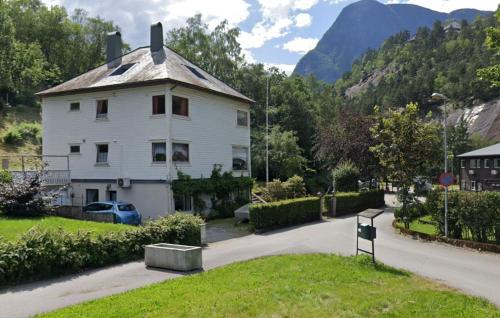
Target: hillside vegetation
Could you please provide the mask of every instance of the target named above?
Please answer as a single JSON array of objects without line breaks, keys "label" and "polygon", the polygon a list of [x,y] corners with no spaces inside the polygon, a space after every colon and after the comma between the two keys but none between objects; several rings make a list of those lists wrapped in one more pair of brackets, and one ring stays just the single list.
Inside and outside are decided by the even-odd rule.
[{"label": "hillside vegetation", "polygon": [[17,106],[10,108],[5,108],[0,111],[0,160],[2,156],[9,156],[23,154],[41,154],[41,137],[42,131],[40,122],[41,120],[39,107]]},{"label": "hillside vegetation", "polygon": [[431,104],[429,98],[433,92],[443,93],[459,106],[469,106],[478,101],[485,101],[500,96],[500,88],[478,77],[477,73],[479,69],[498,63],[498,56],[484,44],[487,30],[500,24],[494,17],[478,18],[473,24],[462,21],[460,30],[446,32],[440,22],[436,22],[432,28],[420,28],[413,38],[408,31],[401,32],[385,41],[380,50],[370,50],[354,63],[351,72],[345,74],[334,86],[334,95],[343,98],[346,105],[370,112],[373,105],[388,107],[404,105],[410,102],[419,102],[425,112]]}]

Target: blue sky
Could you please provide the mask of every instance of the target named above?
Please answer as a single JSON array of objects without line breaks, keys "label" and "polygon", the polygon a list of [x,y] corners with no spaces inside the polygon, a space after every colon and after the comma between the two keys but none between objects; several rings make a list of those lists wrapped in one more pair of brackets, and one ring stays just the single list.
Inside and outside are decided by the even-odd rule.
[{"label": "blue sky", "polygon": [[[225,18],[232,26],[239,27],[242,31],[239,40],[244,50],[246,58],[249,62],[259,62],[279,67],[290,74],[294,66],[305,53],[314,47],[323,34],[333,23],[338,15],[345,6],[358,0],[122,0],[118,1],[108,0],[42,0],[49,5],[63,5],[70,12],[77,8],[83,8],[93,16],[98,15],[114,22],[121,27],[124,40],[131,44],[132,48],[149,44],[149,24],[162,21],[165,31],[174,27],[182,26],[187,18],[198,13],[202,14],[205,22],[212,28]],[[448,12],[461,8],[474,8],[484,10],[496,10],[499,0],[379,0],[383,3],[409,3],[423,6],[437,11]]]}]

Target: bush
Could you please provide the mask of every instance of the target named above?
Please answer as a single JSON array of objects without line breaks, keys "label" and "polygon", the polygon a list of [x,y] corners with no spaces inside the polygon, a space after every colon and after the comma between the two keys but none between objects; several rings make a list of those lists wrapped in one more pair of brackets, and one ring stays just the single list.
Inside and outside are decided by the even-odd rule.
[{"label": "bush", "polygon": [[276,179],[271,182],[269,182],[267,186],[264,190],[263,196],[264,200],[269,202],[282,200],[296,198],[305,196],[306,192],[304,180],[301,176],[294,175],[284,182],[279,181],[281,180]]},{"label": "bush", "polygon": [[3,138],[4,143],[11,145],[20,145],[24,143],[24,141],[28,139],[32,141],[37,144],[41,144],[42,132],[41,125],[37,123],[22,123],[15,126],[10,127],[4,135]]},{"label": "bush", "polygon": [[[364,192],[342,192],[336,193],[336,215],[339,216],[355,213],[357,213],[369,208],[377,208],[382,206],[385,204],[384,197],[384,190],[371,190]],[[332,195],[325,195],[325,203],[328,203],[332,199]]]},{"label": "bush", "polygon": [[0,211],[9,216],[39,216],[51,212],[53,209],[52,203],[55,198],[55,194],[42,190],[42,172],[29,175],[22,179],[15,182],[0,183]]},{"label": "bush", "polygon": [[[468,239],[481,242],[495,241],[500,244],[500,192],[477,192],[453,191],[448,193],[448,234],[450,238],[461,239]],[[444,235],[444,193],[438,190],[430,192],[425,205],[426,211],[438,225],[438,229],[441,235]]]},{"label": "bush", "polygon": [[5,183],[12,183],[12,175],[9,171],[1,169],[0,170],[0,184]]},{"label": "bush", "polygon": [[358,168],[351,162],[347,161],[348,162],[343,162],[338,165],[332,172],[332,176],[335,184],[335,188],[337,192],[345,192],[358,191],[358,181],[360,177],[360,173]]},{"label": "bush", "polygon": [[203,220],[192,215],[179,213],[162,218],[156,221],[147,223],[143,226],[136,229],[120,232],[106,233],[93,238],[90,232],[79,232],[73,235],[62,230],[41,230],[35,227],[24,234],[20,240],[13,242],[0,242],[0,285],[10,283],[46,278],[51,276],[69,273],[91,268],[139,259],[143,257],[145,245],[163,242],[168,243],[192,245],[200,246],[200,226]]},{"label": "bush", "polygon": [[284,227],[294,225],[315,221],[320,219],[320,199],[317,197],[307,197],[260,204],[255,204],[250,206],[250,221],[255,229],[260,229]]}]

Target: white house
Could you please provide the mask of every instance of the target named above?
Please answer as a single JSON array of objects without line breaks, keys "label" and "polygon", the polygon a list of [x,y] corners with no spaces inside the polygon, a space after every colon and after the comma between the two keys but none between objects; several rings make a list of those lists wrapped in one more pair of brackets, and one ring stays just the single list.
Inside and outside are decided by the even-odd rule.
[{"label": "white house", "polygon": [[161,23],[151,25],[151,47],[141,47],[122,56],[121,49],[121,34],[117,32],[108,35],[107,54],[107,63],[62,84],[38,93],[42,101],[43,145],[43,155],[69,155],[69,164],[73,205],[82,205],[93,201],[114,200],[127,201],[136,205],[146,219],[170,213],[176,210],[192,210],[192,198],[174,196],[171,190],[171,181],[176,179],[179,170],[193,178],[209,177],[215,164],[221,164],[224,171],[233,171],[234,176],[250,176],[250,115],[249,108],[253,101],[163,45],[163,33]]}]

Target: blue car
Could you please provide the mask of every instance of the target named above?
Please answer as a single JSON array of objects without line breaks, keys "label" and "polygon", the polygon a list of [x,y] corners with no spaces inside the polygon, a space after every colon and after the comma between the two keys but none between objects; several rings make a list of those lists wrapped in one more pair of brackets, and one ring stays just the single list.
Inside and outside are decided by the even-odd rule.
[{"label": "blue car", "polygon": [[87,205],[83,208],[83,212],[88,213],[110,213],[114,214],[115,223],[118,223],[134,225],[140,225],[141,223],[142,217],[138,210],[131,204],[126,202],[114,201],[106,201],[102,202],[94,202]]}]

